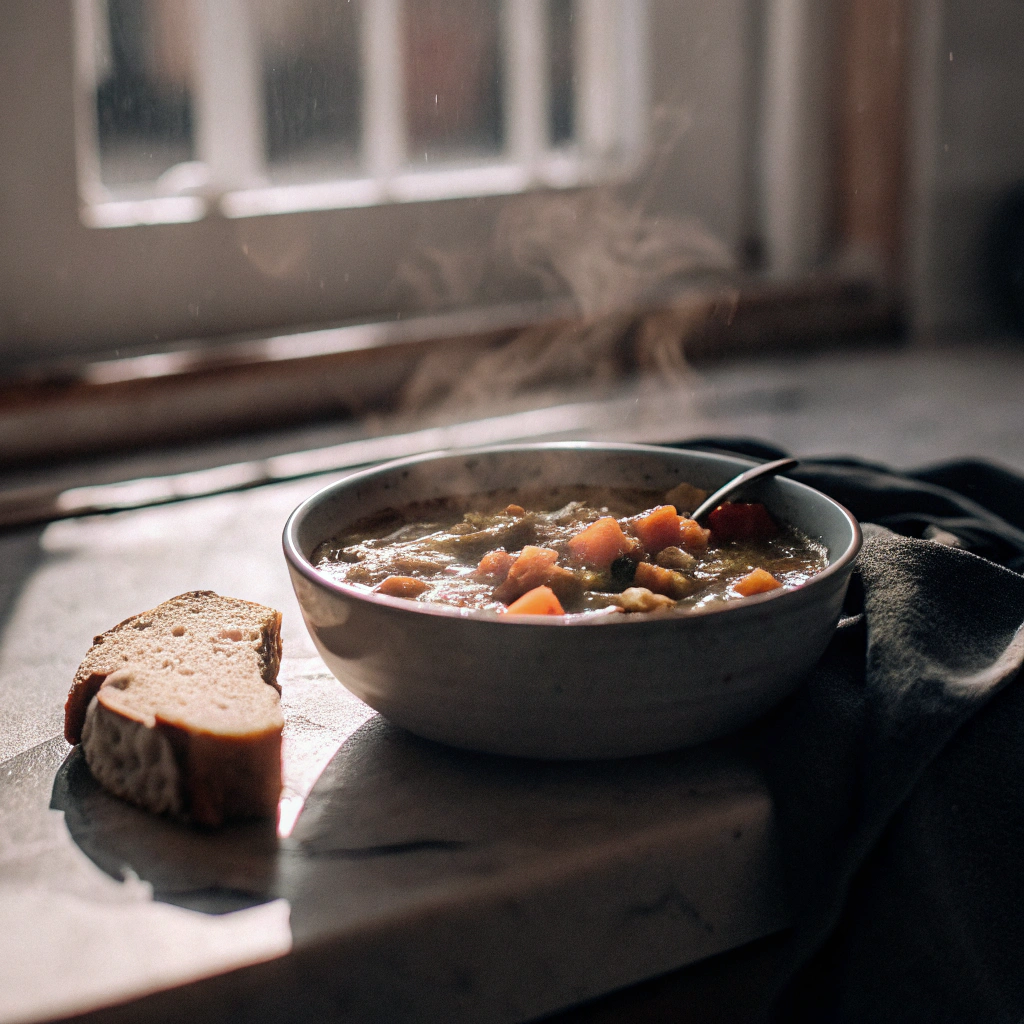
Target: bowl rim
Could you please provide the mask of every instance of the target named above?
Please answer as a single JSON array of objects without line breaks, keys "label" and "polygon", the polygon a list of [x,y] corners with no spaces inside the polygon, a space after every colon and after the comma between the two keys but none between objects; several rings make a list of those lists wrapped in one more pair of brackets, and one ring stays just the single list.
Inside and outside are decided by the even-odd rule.
[{"label": "bowl rim", "polygon": [[795,487],[834,507],[845,519],[851,531],[851,542],[838,558],[798,587],[776,590],[748,597],[741,601],[721,603],[698,609],[624,615],[580,613],[559,616],[539,615],[509,615],[493,611],[426,603],[362,590],[329,578],[319,571],[304,554],[298,544],[298,531],[305,517],[332,492],[346,489],[363,481],[407,466],[455,457],[548,450],[638,453],[653,454],[680,453],[734,462],[739,470],[760,464],[754,460],[726,453],[710,452],[682,447],[621,442],[556,441],[533,443],[529,442],[442,449],[383,462],[345,476],[320,488],[301,502],[288,517],[282,535],[284,555],[291,568],[314,584],[344,598],[357,600],[402,612],[482,623],[501,623],[504,629],[518,625],[560,628],[586,625],[626,627],[630,625],[692,621],[725,613],[740,614],[747,609],[754,611],[770,601],[801,599],[836,575],[844,572],[860,551],[863,537],[858,520],[840,503],[812,486],[784,477],[786,485]]}]

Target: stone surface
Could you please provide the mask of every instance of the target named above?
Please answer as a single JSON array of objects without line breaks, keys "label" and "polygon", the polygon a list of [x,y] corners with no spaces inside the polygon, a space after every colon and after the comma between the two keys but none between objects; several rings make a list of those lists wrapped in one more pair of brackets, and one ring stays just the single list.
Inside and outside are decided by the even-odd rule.
[{"label": "stone surface", "polygon": [[[327,674],[304,630],[280,551],[280,531],[291,508],[324,481],[310,480],[174,505],[50,525],[0,538],[8,571],[2,590],[0,793],[0,1021],[37,1020],[116,1003],[236,968],[273,960],[194,987],[189,1014],[214,1019],[287,1019],[501,1021],[521,1021],[777,931],[787,920],[777,881],[770,801],[756,773],[729,744],[652,758],[596,764],[530,762],[458,752],[414,738],[374,715]],[[71,676],[95,633],[176,593],[203,587],[269,604],[284,611],[285,788],[279,824],[238,824],[210,833],[141,812],[103,791],[61,737],[63,704]],[[161,1019],[160,996],[139,1006],[139,1018]]]}]

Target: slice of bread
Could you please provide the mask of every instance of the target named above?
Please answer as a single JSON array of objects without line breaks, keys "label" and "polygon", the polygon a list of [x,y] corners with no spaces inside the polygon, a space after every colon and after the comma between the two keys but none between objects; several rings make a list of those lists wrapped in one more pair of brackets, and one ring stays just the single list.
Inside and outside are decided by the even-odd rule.
[{"label": "slice of bread", "polygon": [[183,815],[205,825],[219,825],[225,818],[273,815],[281,790],[281,739],[283,724],[277,675],[281,657],[280,612],[251,602],[223,597],[207,590],[178,595],[149,611],[130,618],[98,636],[76,674],[65,707],[65,736],[71,744],[81,742],[88,765],[99,782],[113,793],[150,811]]}]

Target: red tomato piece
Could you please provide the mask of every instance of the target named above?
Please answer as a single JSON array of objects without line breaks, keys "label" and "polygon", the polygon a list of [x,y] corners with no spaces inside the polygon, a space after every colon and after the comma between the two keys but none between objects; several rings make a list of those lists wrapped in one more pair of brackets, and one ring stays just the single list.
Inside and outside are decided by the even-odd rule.
[{"label": "red tomato piece", "polygon": [[710,513],[709,520],[711,531],[717,541],[722,542],[735,541],[756,541],[768,539],[778,534],[778,527],[763,504],[755,503],[732,503],[727,502],[719,506]]}]

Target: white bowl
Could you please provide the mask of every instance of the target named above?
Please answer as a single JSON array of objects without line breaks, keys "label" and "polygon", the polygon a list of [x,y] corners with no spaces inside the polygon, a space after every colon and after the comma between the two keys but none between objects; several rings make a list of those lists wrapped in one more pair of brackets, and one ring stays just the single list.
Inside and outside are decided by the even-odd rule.
[{"label": "white bowl", "polygon": [[670,488],[682,480],[711,491],[752,464],[743,459],[684,450],[624,444],[554,443],[465,450],[404,459],[348,477],[319,491],[296,508],[284,530],[284,548],[294,587],[308,630],[327,666],[346,687],[393,722],[421,736],[463,748],[502,754],[548,758],[608,758],[658,752],[715,738],[751,722],[787,695],[823,654],[836,626],[861,537],[857,522],[841,505],[814,489],[783,477],[762,482],[756,494],[775,517],[825,544],[830,565],[803,585],[701,610],[676,614],[513,618],[373,594],[327,579],[309,561],[316,547],[348,525],[372,513],[416,500],[479,493],[512,486],[595,485]]}]

